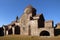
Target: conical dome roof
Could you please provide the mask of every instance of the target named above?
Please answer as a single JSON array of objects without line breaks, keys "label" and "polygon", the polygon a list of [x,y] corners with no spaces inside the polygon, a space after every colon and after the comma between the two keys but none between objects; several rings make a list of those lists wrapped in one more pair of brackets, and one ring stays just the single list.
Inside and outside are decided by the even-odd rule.
[{"label": "conical dome roof", "polygon": [[31,5],[29,5],[25,8],[33,8],[33,6]]}]

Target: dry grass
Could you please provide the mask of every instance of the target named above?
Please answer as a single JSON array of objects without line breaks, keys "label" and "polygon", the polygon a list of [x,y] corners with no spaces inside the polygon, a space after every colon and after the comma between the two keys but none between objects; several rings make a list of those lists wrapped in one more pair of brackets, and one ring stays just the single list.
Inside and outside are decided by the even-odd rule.
[{"label": "dry grass", "polygon": [[8,36],[2,36],[1,35],[0,40],[60,40],[60,36],[54,37],[43,37],[33,36],[29,36],[17,35],[10,35]]}]

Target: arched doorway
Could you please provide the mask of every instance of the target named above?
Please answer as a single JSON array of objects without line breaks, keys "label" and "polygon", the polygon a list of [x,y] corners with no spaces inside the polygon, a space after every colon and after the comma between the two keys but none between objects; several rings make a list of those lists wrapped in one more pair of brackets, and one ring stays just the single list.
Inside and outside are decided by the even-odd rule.
[{"label": "arched doorway", "polygon": [[20,34],[20,27],[19,26],[15,26],[15,34]]},{"label": "arched doorway", "polygon": [[42,31],[40,34],[40,36],[50,36],[49,32],[47,31]]},{"label": "arched doorway", "polygon": [[12,34],[12,28],[8,30],[8,33],[9,35]]}]

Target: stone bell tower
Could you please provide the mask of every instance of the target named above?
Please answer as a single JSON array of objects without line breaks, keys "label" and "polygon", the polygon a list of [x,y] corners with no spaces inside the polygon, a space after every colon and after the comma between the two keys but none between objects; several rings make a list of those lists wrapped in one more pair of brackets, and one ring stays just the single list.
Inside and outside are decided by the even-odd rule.
[{"label": "stone bell tower", "polygon": [[29,21],[33,19],[32,17],[36,15],[36,9],[34,8],[30,5],[26,7],[24,11],[24,13],[21,17],[20,20],[19,24],[20,22],[21,30],[21,34],[23,34],[28,35],[29,33],[28,34],[29,25]]}]

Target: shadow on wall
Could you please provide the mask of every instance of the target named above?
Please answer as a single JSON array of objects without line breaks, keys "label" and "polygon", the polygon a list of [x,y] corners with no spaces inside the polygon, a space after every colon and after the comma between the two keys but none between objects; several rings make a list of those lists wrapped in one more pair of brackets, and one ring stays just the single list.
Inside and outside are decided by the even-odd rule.
[{"label": "shadow on wall", "polygon": [[59,36],[60,34],[60,29],[54,29],[54,34],[55,36]]},{"label": "shadow on wall", "polygon": [[3,28],[1,26],[0,31],[0,36],[4,36]]},{"label": "shadow on wall", "polygon": [[43,16],[43,14],[41,14],[39,19],[38,20],[38,28],[44,28],[44,24],[45,20]]}]

